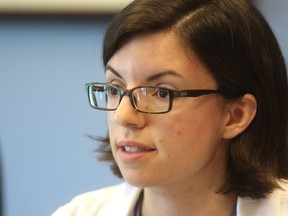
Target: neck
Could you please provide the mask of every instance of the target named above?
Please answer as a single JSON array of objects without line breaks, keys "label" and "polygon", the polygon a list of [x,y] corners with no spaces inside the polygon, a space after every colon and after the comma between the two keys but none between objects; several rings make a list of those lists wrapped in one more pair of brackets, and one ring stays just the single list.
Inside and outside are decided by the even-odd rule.
[{"label": "neck", "polygon": [[165,190],[157,188],[144,188],[144,199],[142,209],[142,216],[150,216],[154,215],[161,216],[170,216],[175,215],[179,216],[196,215],[225,215],[230,216],[234,209],[236,205],[237,197],[234,193],[226,194],[221,194],[216,192],[215,188],[209,188],[205,190],[200,190],[199,185],[195,187],[186,187],[180,186],[176,188],[165,189]]}]

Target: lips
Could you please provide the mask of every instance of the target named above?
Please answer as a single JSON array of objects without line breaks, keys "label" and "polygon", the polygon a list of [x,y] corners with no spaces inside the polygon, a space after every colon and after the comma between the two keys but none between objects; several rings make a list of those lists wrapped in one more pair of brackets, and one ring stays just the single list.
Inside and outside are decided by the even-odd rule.
[{"label": "lips", "polygon": [[119,149],[118,153],[119,159],[125,162],[131,162],[139,160],[145,158],[145,156],[152,155],[150,154],[156,150],[156,149],[143,144],[138,142],[130,141],[120,141],[117,145],[117,146]]},{"label": "lips", "polygon": [[131,152],[135,152],[150,151],[155,150],[155,148],[150,147],[141,143],[133,141],[123,141],[125,140],[121,141],[117,144],[117,146],[125,151]]}]

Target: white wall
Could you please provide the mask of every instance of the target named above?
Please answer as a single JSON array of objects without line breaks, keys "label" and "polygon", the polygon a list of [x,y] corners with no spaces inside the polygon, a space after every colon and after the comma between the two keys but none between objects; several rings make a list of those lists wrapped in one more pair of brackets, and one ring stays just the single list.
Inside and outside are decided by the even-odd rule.
[{"label": "white wall", "polygon": [[[101,136],[106,134],[105,112],[97,112],[89,107],[84,88],[85,82],[104,80],[103,69],[101,63],[101,44],[106,23],[105,21],[74,20],[69,21],[59,20],[8,20],[0,19],[0,144],[2,150],[5,186],[5,199],[7,216],[27,215],[31,216],[48,215],[58,206],[68,201],[75,195],[119,182],[110,172],[108,165],[96,161],[96,154],[92,152],[98,145],[85,136],[89,134]],[[263,12],[274,30],[288,62],[288,0],[255,0],[255,2]]]},{"label": "white wall", "polygon": [[0,12],[9,13],[15,13],[16,11],[19,13],[51,13],[49,12],[56,13],[98,13],[113,13],[117,11],[132,1],[133,0],[80,0],[82,1],[76,0],[40,0],[42,1],[36,0],[0,0]]}]

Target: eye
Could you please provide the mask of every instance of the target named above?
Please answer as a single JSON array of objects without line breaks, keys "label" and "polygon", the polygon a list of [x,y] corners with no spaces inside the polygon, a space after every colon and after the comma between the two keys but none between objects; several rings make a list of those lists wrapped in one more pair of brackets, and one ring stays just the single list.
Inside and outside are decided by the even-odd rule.
[{"label": "eye", "polygon": [[161,89],[157,88],[156,90],[155,88],[155,92],[154,95],[156,95],[160,98],[162,99],[166,99],[169,98],[169,92],[167,90],[163,89]]},{"label": "eye", "polygon": [[116,87],[110,86],[109,86],[107,90],[108,94],[108,95],[113,96],[117,96],[119,93],[118,89]]}]

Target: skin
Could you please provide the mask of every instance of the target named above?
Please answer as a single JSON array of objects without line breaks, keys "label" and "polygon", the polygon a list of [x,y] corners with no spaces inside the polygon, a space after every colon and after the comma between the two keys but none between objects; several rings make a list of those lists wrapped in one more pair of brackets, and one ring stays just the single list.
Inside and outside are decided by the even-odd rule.
[{"label": "skin", "polygon": [[[124,97],[116,111],[109,112],[108,118],[109,132],[113,155],[120,169],[125,181],[133,185],[144,188],[144,199],[142,211],[143,216],[156,215],[226,215],[230,215],[236,204],[236,196],[232,193],[223,195],[216,193],[227,177],[226,168],[227,153],[229,145],[229,138],[233,137],[236,133],[231,133],[231,120],[239,121],[242,116],[237,110],[238,116],[231,116],[236,106],[227,105],[222,96],[218,94],[213,94],[192,98],[174,98],[173,109],[167,114],[148,114],[137,112],[132,106],[127,96]],[[108,63],[106,73],[107,82],[128,89],[141,85],[160,86],[177,90],[188,89],[217,89],[217,83],[209,71],[191,51],[187,51],[174,33],[165,31],[158,33],[134,37],[123,45],[112,57]],[[123,150],[119,147],[119,143],[126,143],[144,146],[151,150],[135,160],[124,160],[121,156]],[[238,134],[243,129],[238,129]]]}]

